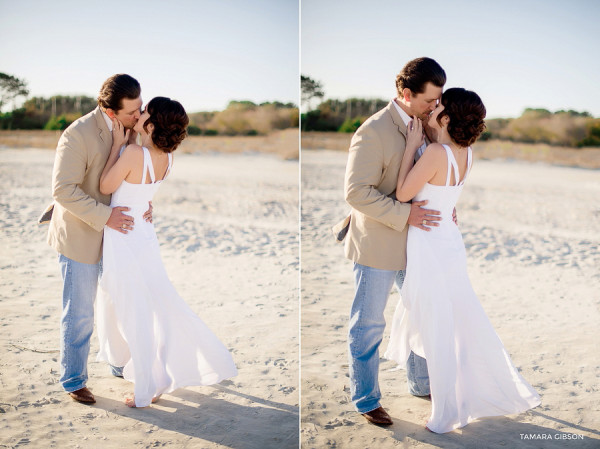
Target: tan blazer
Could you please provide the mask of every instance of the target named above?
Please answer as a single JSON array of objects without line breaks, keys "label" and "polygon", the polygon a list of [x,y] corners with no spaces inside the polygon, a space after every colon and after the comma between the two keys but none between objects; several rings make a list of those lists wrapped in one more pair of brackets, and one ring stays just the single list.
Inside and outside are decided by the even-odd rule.
[{"label": "tan blazer", "polygon": [[49,229],[47,242],[59,253],[78,262],[92,264],[97,263],[101,256],[104,227],[111,213],[110,202],[111,196],[101,194],[99,190],[99,179],[109,155],[112,142],[112,136],[98,106],[95,110],[77,120],[64,131],[58,143],[55,158],[52,180],[53,197],[55,202]]},{"label": "tan blazer", "polygon": [[391,101],[387,106],[369,118],[356,132],[351,141],[345,178],[345,199],[352,208],[349,228],[345,240],[345,253],[348,258],[357,263],[375,268],[389,270],[401,270],[406,268],[406,243],[408,226],[407,222],[411,208],[410,204],[398,202],[395,197],[398,174],[406,143],[406,126]]}]

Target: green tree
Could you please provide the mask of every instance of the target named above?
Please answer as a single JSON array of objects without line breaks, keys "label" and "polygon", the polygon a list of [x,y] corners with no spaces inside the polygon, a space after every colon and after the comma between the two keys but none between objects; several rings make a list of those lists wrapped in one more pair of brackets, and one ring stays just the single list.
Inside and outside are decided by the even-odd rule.
[{"label": "green tree", "polygon": [[78,118],[79,118],[79,114],[63,114],[59,116],[52,116],[49,120],[44,127],[45,130],[63,130],[65,129]]},{"label": "green tree", "polygon": [[312,110],[305,113],[301,114],[301,121],[302,131],[337,131],[340,126],[343,122],[343,119],[340,121],[327,112],[323,112],[319,109],[315,110]]},{"label": "green tree", "polygon": [[600,120],[595,123],[590,123],[587,130],[587,136],[576,144],[578,147],[589,146],[600,146]]},{"label": "green tree", "polygon": [[321,83],[307,76],[301,75],[301,100],[303,104],[307,104],[309,110],[311,110],[311,102],[313,98],[323,98],[325,94]]},{"label": "green tree", "polygon": [[555,112],[555,114],[566,114],[573,117],[593,117],[590,113],[586,111],[580,112],[573,110],[569,109],[571,110],[560,110]]},{"label": "green tree", "polygon": [[368,117],[355,117],[345,120],[338,130],[338,132],[347,133],[354,133],[364,122]]},{"label": "green tree", "polygon": [[188,135],[201,135],[202,133],[202,129],[199,127],[194,125],[190,125],[187,127],[187,131]]},{"label": "green tree", "polygon": [[253,108],[257,106],[254,102],[247,100],[240,100],[242,101],[237,100],[233,100],[231,101],[230,101],[227,107],[228,108],[234,107],[249,108]]},{"label": "green tree", "polygon": [[273,101],[275,102],[264,102],[259,104],[259,106],[266,106],[271,105],[278,109],[289,109],[296,108],[296,105],[293,103],[284,103],[277,101]]},{"label": "green tree", "polygon": [[26,85],[26,81],[22,80],[10,75],[0,72],[0,110],[8,102],[20,96],[26,96],[30,93]]}]

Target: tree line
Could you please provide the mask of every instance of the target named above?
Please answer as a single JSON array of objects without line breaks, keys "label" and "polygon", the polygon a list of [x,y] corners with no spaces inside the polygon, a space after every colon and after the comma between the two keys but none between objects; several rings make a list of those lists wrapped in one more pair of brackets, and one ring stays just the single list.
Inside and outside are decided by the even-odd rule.
[{"label": "tree line", "polygon": [[264,102],[259,104],[249,101],[231,101],[224,111],[189,113],[190,122],[188,133],[192,135],[252,135],[267,134],[272,131],[290,128],[295,128],[299,126],[299,111],[296,105],[292,103],[270,102]]},{"label": "tree line", "polygon": [[[0,130],[27,129],[63,130],[78,118],[94,110],[97,105],[97,99],[87,96],[67,96],[57,95],[49,98],[39,97],[27,98],[29,92],[26,82],[10,75],[0,73],[0,110],[12,101],[13,109],[5,113],[0,113]],[[266,134],[274,130],[297,127],[299,123],[299,111],[294,103],[270,102],[256,103],[244,100],[230,102],[224,111],[217,111],[189,113],[190,123],[188,130],[189,135],[251,135]],[[13,105],[19,96],[27,99],[19,109]]]},{"label": "tree line", "polygon": [[[600,146],[600,119],[592,117],[589,113],[570,110],[561,110],[553,112],[546,109],[526,108],[520,117],[516,118],[486,120],[486,131],[481,135],[480,140],[497,139],[528,143],[544,143],[571,147]],[[390,100],[352,98],[345,100],[328,99],[320,102],[316,108],[311,108],[313,99],[321,99],[326,96],[321,83],[302,74],[301,80],[302,102],[306,111],[301,114],[301,126],[303,131],[332,131],[352,133],[370,116],[387,105]]]}]

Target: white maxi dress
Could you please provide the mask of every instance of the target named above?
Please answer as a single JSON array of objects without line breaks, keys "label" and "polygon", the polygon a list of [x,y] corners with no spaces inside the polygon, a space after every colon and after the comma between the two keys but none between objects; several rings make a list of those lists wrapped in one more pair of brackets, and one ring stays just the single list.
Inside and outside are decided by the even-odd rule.
[{"label": "white maxi dress", "polygon": [[[437,433],[444,433],[464,426],[477,418],[521,413],[540,404],[540,397],[515,368],[499,337],[493,328],[472,288],[467,272],[466,252],[460,231],[452,219],[453,210],[463,188],[464,179],[459,182],[458,166],[450,147],[444,145],[448,159],[448,172],[445,186],[426,184],[413,200],[428,200],[427,208],[441,211],[440,227],[432,227],[429,232],[410,226],[407,239],[407,269],[400,300],[394,313],[390,341],[384,357],[404,366],[411,351],[426,359],[429,373],[432,403],[432,410],[427,427]],[[468,168],[464,178],[468,175],[472,162],[472,150],[468,148]],[[450,185],[452,168],[457,185]]]},{"label": "white maxi dress", "polygon": [[[149,151],[144,147],[144,172],[141,184],[134,184],[124,181],[112,195],[111,207],[124,206],[131,208],[126,213],[134,218],[134,228],[125,235],[105,226],[103,246],[103,272],[99,285],[97,301],[97,329],[100,347],[97,359],[124,368],[123,375],[125,379],[134,383],[135,405],[141,407],[149,405],[154,397],[185,386],[214,384],[236,375],[237,371],[230,352],[200,318],[196,315],[179,295],[169,280],[160,255],[159,246],[153,223],[144,222],[143,215],[163,180],[156,181]],[[171,171],[172,159],[169,153],[169,164],[165,176]],[[148,172],[152,182],[145,183]]]}]

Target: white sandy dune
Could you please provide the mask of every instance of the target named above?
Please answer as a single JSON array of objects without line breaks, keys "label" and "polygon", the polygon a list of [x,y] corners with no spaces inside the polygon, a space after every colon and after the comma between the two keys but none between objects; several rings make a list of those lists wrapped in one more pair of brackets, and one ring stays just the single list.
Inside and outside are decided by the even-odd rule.
[{"label": "white sandy dune", "polygon": [[[394,420],[394,425],[385,429],[373,426],[355,412],[350,401],[346,341],[348,316],[353,296],[352,263],[344,258],[342,246],[335,243],[329,229],[349,210],[343,200],[343,180],[347,154],[343,152],[310,150],[302,151],[301,326],[302,333],[301,364],[301,439],[303,448],[523,448],[600,448],[600,171],[559,167],[541,164],[476,160],[457,208],[460,226],[467,247],[469,275],[482,304],[518,369],[542,396],[542,405],[524,414],[482,419],[460,430],[443,435],[432,434],[423,428],[430,411],[430,401],[408,395],[405,370],[394,370],[396,364],[382,359],[380,374],[382,403]],[[395,291],[390,297],[386,311],[386,319],[389,324],[399,296]],[[385,334],[382,349],[387,347],[389,327]]]},{"label": "white sandy dune", "polygon": [[298,347],[298,163],[263,154],[176,154],[173,172],[155,198],[154,211],[164,264],[177,291],[231,350],[239,371],[238,376],[217,386],[185,388],[164,396],[157,404],[145,409],[129,409],[122,400],[133,391],[131,383],[111,376],[105,363],[96,363],[97,339],[94,332],[89,361],[89,386],[98,400],[93,407],[74,402],[59,386],[59,326],[61,311],[61,282],[56,253],[45,243],[47,228],[35,222],[49,200],[53,150],[0,149],[0,448],[227,448],[240,449],[293,448],[298,446],[299,365]]}]

